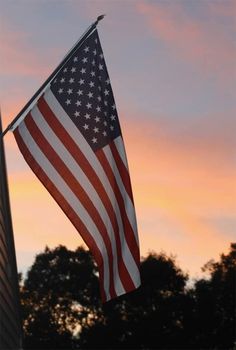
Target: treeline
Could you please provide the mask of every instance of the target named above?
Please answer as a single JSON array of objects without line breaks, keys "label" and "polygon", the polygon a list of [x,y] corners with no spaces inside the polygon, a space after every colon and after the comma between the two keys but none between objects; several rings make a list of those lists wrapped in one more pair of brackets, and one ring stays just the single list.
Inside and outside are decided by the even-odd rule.
[{"label": "treeline", "polygon": [[235,340],[236,258],[236,244],[231,244],[229,254],[222,254],[219,262],[211,261],[206,264],[204,269],[209,272],[209,279],[200,279],[191,287],[187,287],[188,277],[177,265],[175,259],[164,254],[149,254],[141,263],[141,270],[142,286],[136,291],[102,305],[100,300],[97,269],[90,253],[81,247],[72,252],[63,246],[52,249],[46,248],[44,252],[37,256],[25,279],[20,278],[20,290],[24,335],[23,349],[166,349],[233,349]]}]

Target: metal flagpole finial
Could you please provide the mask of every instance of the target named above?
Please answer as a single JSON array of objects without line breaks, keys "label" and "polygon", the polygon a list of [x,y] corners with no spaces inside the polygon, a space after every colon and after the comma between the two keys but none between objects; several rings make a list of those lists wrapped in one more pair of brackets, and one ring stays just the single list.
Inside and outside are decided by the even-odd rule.
[{"label": "metal flagpole finial", "polygon": [[97,23],[102,20],[106,15],[107,14],[103,14],[103,15],[98,16],[96,21],[95,24],[95,25],[99,24]]}]

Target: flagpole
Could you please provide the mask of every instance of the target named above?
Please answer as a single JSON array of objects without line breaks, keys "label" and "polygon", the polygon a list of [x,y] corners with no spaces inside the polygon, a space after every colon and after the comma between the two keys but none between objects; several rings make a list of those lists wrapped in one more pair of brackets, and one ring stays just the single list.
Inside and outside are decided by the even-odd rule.
[{"label": "flagpole", "polygon": [[55,76],[62,67],[66,64],[69,59],[78,48],[82,45],[84,41],[92,32],[96,27],[99,21],[103,19],[106,15],[101,15],[99,16],[98,16],[96,21],[89,26],[81,37],[72,48],[61,62],[47,79],[43,84],[36,92],[28,102],[17,115],[13,120],[7,127],[0,135],[0,139],[10,130],[11,130],[14,125],[22,115],[30,106],[38,96],[47,86]]}]

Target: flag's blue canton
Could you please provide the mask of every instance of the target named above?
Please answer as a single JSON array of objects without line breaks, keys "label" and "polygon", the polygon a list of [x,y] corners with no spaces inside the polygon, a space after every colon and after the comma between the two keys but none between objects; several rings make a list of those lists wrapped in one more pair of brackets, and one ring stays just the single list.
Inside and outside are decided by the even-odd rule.
[{"label": "flag's blue canton", "polygon": [[85,42],[70,59],[61,71],[57,75],[51,85],[51,89],[54,94],[64,109],[86,139],[94,151],[104,146],[121,134],[117,113],[109,78],[100,43],[96,29]]}]

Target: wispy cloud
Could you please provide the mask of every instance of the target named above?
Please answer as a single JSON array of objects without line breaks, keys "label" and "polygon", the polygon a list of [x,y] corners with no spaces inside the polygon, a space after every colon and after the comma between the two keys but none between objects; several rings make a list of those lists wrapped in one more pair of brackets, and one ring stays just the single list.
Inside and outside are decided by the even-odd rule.
[{"label": "wispy cloud", "polygon": [[174,2],[166,3],[158,2],[152,3],[142,2],[137,5],[138,11],[146,17],[148,25],[156,37],[164,42],[174,54],[203,71],[204,74],[209,73],[213,73],[221,80],[228,80],[232,81],[235,77],[235,62],[236,52],[234,43],[232,38],[225,29],[225,23],[220,21],[214,22],[214,16],[216,12],[226,16],[229,15],[230,10],[227,6],[227,2],[221,2],[220,6],[214,5],[209,6],[204,2],[204,9],[208,14],[207,19],[200,19],[192,16],[187,12],[183,2]]},{"label": "wispy cloud", "polygon": [[[127,140],[127,149],[130,161],[131,172],[134,176],[135,195],[139,205],[143,208],[148,207],[163,210],[171,217],[179,221],[181,227],[185,226],[186,234],[201,235],[203,228],[211,235],[216,231],[214,227],[208,226],[205,221],[206,217],[233,215],[235,208],[235,188],[236,172],[234,158],[235,143],[233,139],[233,121],[221,132],[208,121],[214,118],[198,119],[197,129],[194,123],[183,130],[176,131],[174,125],[167,125],[160,121],[153,124],[139,121],[138,127],[134,127],[134,124],[126,125],[124,135]],[[214,119],[219,121],[220,117],[216,115]],[[216,237],[220,235],[217,231]],[[227,116],[224,116],[227,122]]]},{"label": "wispy cloud", "polygon": [[233,0],[229,0],[225,1],[209,1],[207,4],[208,7],[212,14],[222,18],[233,19],[234,23],[235,22],[236,10],[236,2]]},{"label": "wispy cloud", "polygon": [[[46,62],[42,55],[39,48],[36,43],[32,43],[32,38],[34,34],[29,32],[20,31],[16,29],[7,23],[6,19],[1,18],[0,42],[1,42],[0,70],[0,74],[4,77],[5,75],[10,76],[39,77],[43,77],[47,75],[49,71],[49,66],[50,62]],[[52,47],[49,57],[47,54],[47,59],[52,57],[54,49]]]},{"label": "wispy cloud", "polygon": [[[233,141],[233,128],[230,121],[226,128],[220,133],[218,127],[214,127],[213,120],[219,121],[222,116],[217,115],[204,119],[198,118],[198,125],[188,125],[185,130],[176,130],[176,125],[167,124],[160,120],[151,124],[144,120],[135,127],[135,123],[129,124],[127,121],[124,130],[124,137],[126,142],[134,192],[134,196],[137,209],[142,251],[144,253],[153,248],[176,253],[182,266],[194,274],[200,271],[199,267],[203,265],[210,257],[217,258],[220,253],[227,250],[230,242],[228,237],[233,237],[233,232],[225,229],[221,229],[214,224],[214,220],[222,220],[235,214],[235,193],[236,169],[233,160],[235,145]],[[224,119],[233,120],[233,111],[231,115],[226,115]]]},{"label": "wispy cloud", "polygon": [[[72,33],[76,36],[102,12],[109,14],[99,27],[115,93],[120,97],[122,104],[117,105],[125,111],[124,118],[120,115],[130,168],[138,220],[142,255],[146,254],[148,250],[164,250],[178,255],[181,267],[189,269],[191,273],[198,271],[205,262],[228,248],[232,224],[227,225],[227,217],[233,217],[235,210],[235,165],[234,161],[235,145],[234,132],[236,128],[231,85],[234,81],[235,53],[232,42],[234,19],[233,1],[159,1],[111,2],[102,0],[85,2],[61,1],[56,10],[51,2],[31,2],[27,8],[6,6],[5,14],[1,20],[0,40],[1,44],[0,71],[2,82],[1,100],[4,122],[10,121],[23,106],[64,53]],[[29,265],[33,254],[43,249],[46,244],[53,246],[61,243],[73,248],[82,242],[72,225],[27,167],[19,153],[12,136],[5,137],[8,160],[10,186],[17,253],[21,260]],[[48,30],[55,34],[53,45],[47,36]],[[23,24],[26,13],[31,23]],[[25,259],[25,251],[29,252],[30,258]],[[6,12],[12,13],[7,22]],[[176,62],[171,69],[169,65]]]}]

